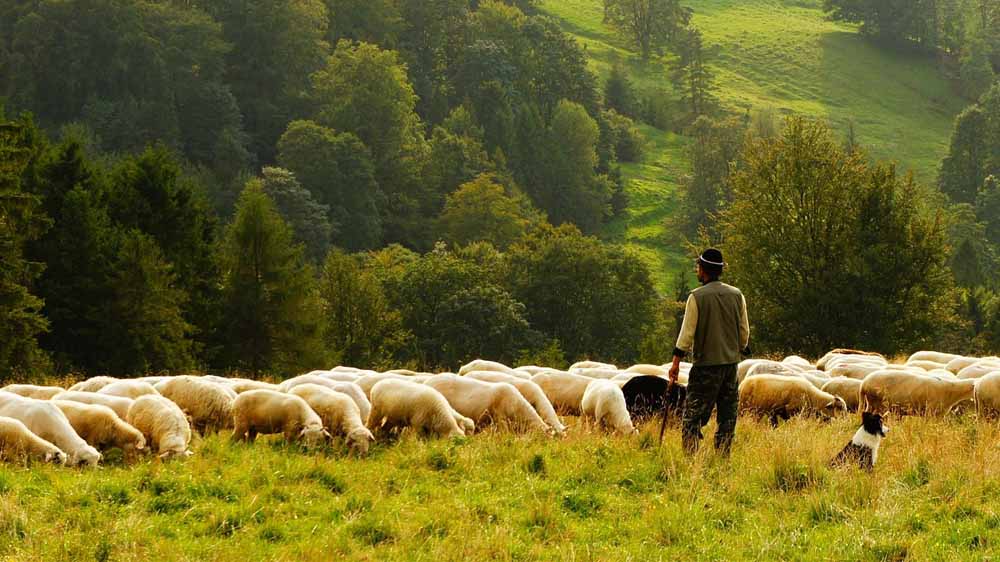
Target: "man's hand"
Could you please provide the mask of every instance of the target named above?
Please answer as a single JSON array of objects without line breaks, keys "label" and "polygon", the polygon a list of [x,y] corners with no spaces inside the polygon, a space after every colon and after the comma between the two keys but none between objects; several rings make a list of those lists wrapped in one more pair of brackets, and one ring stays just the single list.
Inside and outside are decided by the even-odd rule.
[{"label": "man's hand", "polygon": [[679,362],[679,358],[675,357],[672,365],[669,371],[669,381],[671,385],[675,384],[677,383],[680,369]]}]

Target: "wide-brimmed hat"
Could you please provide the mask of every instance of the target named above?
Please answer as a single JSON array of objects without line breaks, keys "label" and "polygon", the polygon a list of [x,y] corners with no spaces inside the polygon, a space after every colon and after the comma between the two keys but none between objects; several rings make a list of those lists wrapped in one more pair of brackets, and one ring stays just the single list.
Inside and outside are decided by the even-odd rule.
[{"label": "wide-brimmed hat", "polygon": [[702,264],[710,267],[721,268],[725,267],[726,265],[724,261],[722,253],[720,250],[714,248],[710,248],[701,253],[697,261]]}]

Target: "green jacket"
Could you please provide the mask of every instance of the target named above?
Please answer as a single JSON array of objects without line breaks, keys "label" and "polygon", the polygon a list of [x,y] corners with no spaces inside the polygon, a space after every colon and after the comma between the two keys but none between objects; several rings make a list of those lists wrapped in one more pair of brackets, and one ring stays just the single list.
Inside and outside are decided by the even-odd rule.
[{"label": "green jacket", "polygon": [[746,301],[740,290],[719,281],[713,281],[693,290],[687,301],[684,319],[675,350],[675,355],[685,356],[688,352],[693,354],[693,363],[697,366],[710,366],[735,364],[741,361],[741,352],[749,347],[749,326]]}]

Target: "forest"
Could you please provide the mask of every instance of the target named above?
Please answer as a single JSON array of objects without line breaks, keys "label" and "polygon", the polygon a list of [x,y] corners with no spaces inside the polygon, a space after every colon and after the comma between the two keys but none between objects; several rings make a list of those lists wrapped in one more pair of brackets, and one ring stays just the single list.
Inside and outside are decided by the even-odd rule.
[{"label": "forest", "polygon": [[23,378],[68,372],[122,374],[187,371],[244,371],[284,377],[322,365],[347,364],[370,367],[454,368],[475,357],[559,366],[581,359],[661,364],[668,359],[692,277],[688,266],[665,281],[640,255],[605,235],[633,206],[624,167],[642,161],[659,134],[682,134],[689,168],[661,243],[686,256],[711,243],[724,248],[732,265],[726,279],[742,287],[751,303],[756,351],[818,354],[837,346],[878,349],[890,354],[927,346],[977,354],[1000,348],[1000,84],[1000,7],[990,0],[927,0],[904,20],[878,7],[908,3],[825,1],[827,17],[853,25],[880,49],[936,60],[962,104],[935,181],[916,177],[895,162],[875,158],[853,134],[815,117],[728,104],[717,83],[717,52],[699,29],[698,2],[604,0],[602,23],[642,60],[665,60],[664,89],[642,89],[625,63],[597,72],[588,49],[539,3],[531,0],[267,0],[237,1],[15,0],[0,10],[0,375]]}]

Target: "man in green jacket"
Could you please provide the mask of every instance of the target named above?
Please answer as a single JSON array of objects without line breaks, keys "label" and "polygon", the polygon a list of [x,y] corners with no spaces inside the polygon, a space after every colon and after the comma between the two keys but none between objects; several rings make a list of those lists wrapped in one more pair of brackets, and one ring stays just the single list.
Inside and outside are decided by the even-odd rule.
[{"label": "man in green jacket", "polygon": [[725,456],[729,454],[735,431],[738,407],[737,365],[741,359],[741,354],[749,355],[749,327],[746,302],[741,290],[718,281],[725,265],[721,251],[711,248],[704,251],[697,261],[697,276],[702,285],[691,292],[687,301],[684,319],[674,353],[672,366],[669,373],[671,382],[676,383],[681,359],[691,352],[693,365],[689,378],[682,421],[682,441],[685,452],[692,454],[697,451],[702,437],[701,430],[710,419],[713,408],[717,409],[718,428],[715,437],[715,449]]}]

